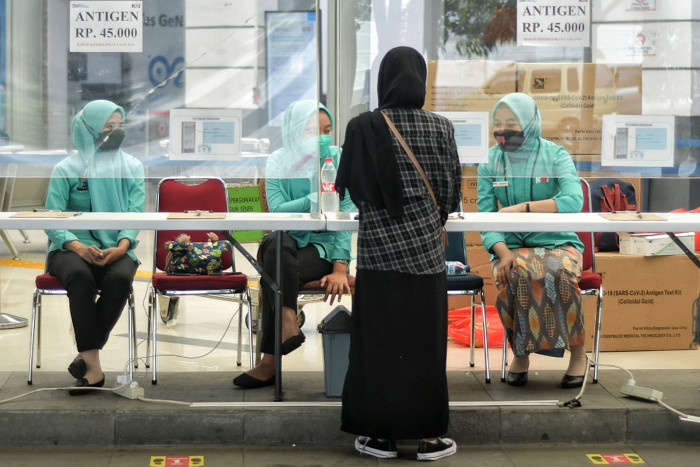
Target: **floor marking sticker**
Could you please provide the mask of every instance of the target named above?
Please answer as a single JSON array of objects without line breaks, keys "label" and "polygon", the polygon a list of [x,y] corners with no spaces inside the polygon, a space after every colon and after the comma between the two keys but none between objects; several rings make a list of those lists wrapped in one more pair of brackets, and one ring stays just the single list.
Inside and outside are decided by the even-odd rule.
[{"label": "floor marking sticker", "polygon": [[151,456],[150,461],[150,467],[197,467],[204,466],[204,455],[197,455],[195,456]]},{"label": "floor marking sticker", "polygon": [[640,456],[635,453],[615,453],[599,454],[587,454],[587,456],[592,463],[596,465],[609,465],[632,464],[646,464]]}]

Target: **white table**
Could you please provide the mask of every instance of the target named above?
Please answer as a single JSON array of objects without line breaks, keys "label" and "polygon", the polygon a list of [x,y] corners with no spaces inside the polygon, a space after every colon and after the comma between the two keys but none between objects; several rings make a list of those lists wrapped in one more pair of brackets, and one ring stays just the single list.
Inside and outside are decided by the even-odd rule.
[{"label": "white table", "polygon": [[[168,213],[87,213],[67,218],[12,218],[13,212],[0,212],[0,229],[42,230],[47,228],[70,229],[116,229],[169,230],[188,229],[194,226],[199,230],[302,230],[357,231],[359,224],[356,213],[340,213],[323,216],[318,214],[276,213],[229,213],[222,219],[168,219]],[[639,220],[609,220],[596,213],[487,213],[469,212],[451,216],[447,223],[447,231],[526,231],[545,231],[648,232],[663,232],[700,231],[700,213],[654,213],[660,220],[644,219],[649,213],[643,213]],[[281,354],[277,346],[276,367],[275,400],[281,400]],[[281,337],[281,315],[279,304],[276,304],[276,330],[279,341]],[[278,270],[277,285],[281,277]]]},{"label": "white table", "polygon": [[[558,231],[633,232],[677,232],[700,231],[700,213],[640,213],[641,218],[634,220],[609,220],[597,213],[496,213],[464,212],[450,215],[446,227],[448,231],[477,232],[495,231],[510,232]],[[330,231],[357,230],[360,222],[355,218],[357,213],[338,213],[327,215],[326,229]],[[664,220],[652,220],[648,218],[652,215]]]}]

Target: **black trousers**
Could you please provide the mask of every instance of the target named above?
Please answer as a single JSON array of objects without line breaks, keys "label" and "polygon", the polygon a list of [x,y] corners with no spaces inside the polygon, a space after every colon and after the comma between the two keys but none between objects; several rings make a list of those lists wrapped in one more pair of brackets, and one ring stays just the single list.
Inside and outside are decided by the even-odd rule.
[{"label": "black trousers", "polygon": [[[320,279],[333,271],[333,264],[320,257],[315,246],[310,244],[303,248],[299,248],[295,239],[285,232],[275,231],[265,236],[262,240],[257,253],[257,261],[268,274],[274,279],[276,278],[277,236],[282,234],[282,306],[291,308],[296,310],[298,293],[301,285],[307,282]],[[274,318],[275,292],[265,281],[261,281],[262,294],[263,332],[261,343],[261,352],[267,354],[275,354],[275,323]]]},{"label": "black trousers", "polygon": [[103,348],[125,305],[132,288],[133,279],[138,265],[127,255],[106,266],[97,266],[89,264],[73,251],[52,251],[47,258],[47,271],[57,277],[64,285],[68,293],[69,305],[77,346],[79,352]]}]

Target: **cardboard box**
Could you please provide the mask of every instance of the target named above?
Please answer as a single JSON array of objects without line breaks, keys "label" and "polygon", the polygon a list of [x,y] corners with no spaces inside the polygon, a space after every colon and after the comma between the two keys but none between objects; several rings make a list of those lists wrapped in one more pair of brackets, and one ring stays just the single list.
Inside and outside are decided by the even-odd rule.
[{"label": "cardboard box", "polygon": [[[640,114],[642,109],[641,85],[642,81],[642,67],[638,65],[628,65],[581,63],[519,63],[503,61],[466,61],[428,61],[428,70],[425,109],[433,111],[491,111],[496,102],[506,94],[517,91],[527,93],[536,100],[542,116],[542,136],[565,147],[571,155],[588,154],[600,154],[602,135],[602,116],[608,114]],[[623,73],[627,82],[619,81]],[[489,136],[491,145],[496,142]]]},{"label": "cardboard box", "polygon": [[[462,166],[462,182],[461,186],[462,198],[462,211],[467,212],[476,212],[478,199],[477,192],[477,166]],[[470,246],[475,245],[482,245],[480,232],[465,232],[465,238],[466,244]]]},{"label": "cardboard box", "polygon": [[[651,256],[676,255],[683,255],[685,254],[681,249],[667,234],[651,233],[619,233],[620,245],[620,253],[628,255]],[[692,252],[695,248],[695,232],[675,233],[675,236]]]},{"label": "cardboard box", "polygon": [[[700,289],[700,271],[685,255],[652,257],[625,255],[618,253],[596,253],[596,270],[603,275],[604,292],[601,331],[601,351],[675,350],[692,348],[693,315],[694,305]],[[588,350],[592,349],[595,320],[595,299],[584,301],[584,319],[586,331],[586,346]]]}]

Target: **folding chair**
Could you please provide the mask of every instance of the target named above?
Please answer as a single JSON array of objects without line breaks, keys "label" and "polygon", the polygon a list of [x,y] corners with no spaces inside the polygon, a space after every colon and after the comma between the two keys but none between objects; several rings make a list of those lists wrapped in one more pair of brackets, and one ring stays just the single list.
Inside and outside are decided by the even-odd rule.
[{"label": "folding chair", "polygon": [[[32,302],[32,309],[30,323],[30,344],[29,355],[28,376],[27,383],[32,386],[33,380],[34,353],[36,341],[36,368],[41,368],[41,328],[42,298],[46,295],[62,295],[67,296],[67,292],[64,286],[59,279],[45,271],[35,278],[35,287]],[[128,314],[129,366],[129,380],[133,379],[133,369],[138,367],[137,347],[136,342],[134,296],[133,298],[133,290],[129,295],[127,303]]]},{"label": "folding chair", "polygon": [[[474,297],[480,297],[483,337],[483,343],[485,363],[485,379],[486,383],[490,383],[490,367],[488,345],[485,295],[483,290],[484,282],[482,277],[475,274],[468,273],[466,274],[448,274],[447,279],[448,295],[470,295],[471,315],[470,354],[470,359],[469,363],[470,367],[474,367],[475,318],[475,313],[476,309],[474,301]],[[458,261],[466,265],[467,261],[465,237],[464,232],[448,232],[448,243],[445,253],[447,261]]]},{"label": "folding chair", "polygon": [[[592,295],[597,297],[595,325],[593,349],[594,360],[593,364],[594,368],[593,383],[598,383],[598,374],[599,368],[598,363],[600,348],[603,291],[602,282],[602,275],[596,272],[595,263],[595,235],[591,232],[576,232],[584,245],[582,272],[582,276],[579,282],[579,286],[582,295]],[[589,184],[584,178],[580,179],[584,197],[584,204],[581,212],[592,212],[592,202]]]},{"label": "folding chair", "polygon": [[[152,352],[152,384],[157,384],[157,338],[158,296],[173,298],[189,296],[235,295],[238,303],[238,342],[237,365],[241,366],[242,336],[242,301],[245,300],[248,306],[247,322],[249,345],[250,367],[253,368],[253,343],[251,313],[251,299],[248,287],[247,275],[233,270],[234,264],[233,249],[222,257],[223,274],[205,275],[174,275],[165,273],[167,253],[164,243],[183,233],[189,234],[192,242],[207,241],[207,231],[197,230],[180,230],[172,231],[160,230],[155,232],[154,242],[152,283],[148,309],[149,326],[148,345]],[[168,177],[159,182],[156,197],[156,211],[161,212],[182,212],[186,210],[195,210],[217,212],[228,212],[228,197],[226,185],[222,179],[209,177]]]},{"label": "folding chair", "polygon": [[[584,251],[582,257],[582,275],[579,281],[579,287],[582,295],[593,295],[597,297],[593,352],[594,356],[594,368],[593,383],[598,383],[598,365],[601,328],[603,291],[601,274],[595,272],[595,240],[593,232],[577,232],[577,234],[584,245]],[[581,212],[591,212],[592,204],[589,184],[585,179],[580,178],[583,194],[583,206]],[[504,330],[503,355],[501,377],[501,381],[505,383],[506,377],[507,353],[508,342]]]}]

